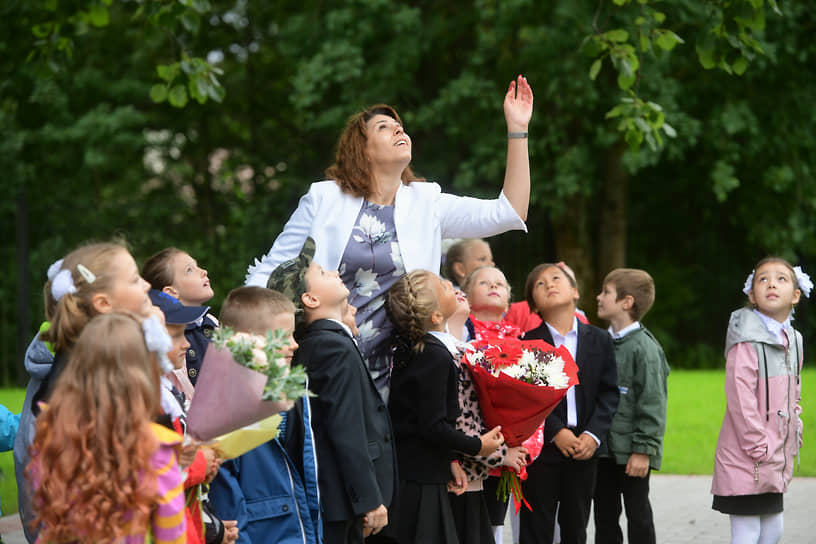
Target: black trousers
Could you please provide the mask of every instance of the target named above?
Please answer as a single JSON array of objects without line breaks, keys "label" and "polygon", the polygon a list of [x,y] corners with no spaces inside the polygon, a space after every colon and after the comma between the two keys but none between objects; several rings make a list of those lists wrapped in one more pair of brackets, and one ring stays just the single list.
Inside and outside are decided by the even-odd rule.
[{"label": "black trousers", "polygon": [[324,544],[363,544],[363,538],[362,518],[354,518],[356,519],[334,522],[324,522]]},{"label": "black trousers", "polygon": [[544,463],[540,459],[527,467],[528,478],[521,486],[525,497],[533,511],[521,507],[519,544],[552,543],[557,508],[559,501],[558,520],[561,529],[561,544],[586,544],[586,531],[595,484],[597,460],[593,459],[582,461],[567,459],[552,463]]},{"label": "black trousers", "polygon": [[617,464],[610,458],[598,459],[597,478],[594,500],[594,518],[596,531],[595,544],[623,544],[623,536],[619,521],[622,509],[621,500],[622,495],[627,519],[627,535],[629,544],[655,544],[656,540],[652,509],[648,498],[650,470],[644,479],[625,475],[626,466]]}]

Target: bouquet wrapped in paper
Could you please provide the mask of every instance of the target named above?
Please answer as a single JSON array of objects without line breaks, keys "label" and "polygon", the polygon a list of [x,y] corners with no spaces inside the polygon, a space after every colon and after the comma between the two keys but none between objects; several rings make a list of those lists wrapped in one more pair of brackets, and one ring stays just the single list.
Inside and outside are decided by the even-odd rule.
[{"label": "bouquet wrapped in paper", "polygon": [[243,333],[235,333],[228,327],[215,329],[212,340],[203,359],[201,371],[187,416],[187,430],[191,437],[200,441],[208,441],[262,420],[291,408],[295,399],[308,393],[305,386],[307,375],[301,366],[291,368],[282,354],[287,335],[283,330],[269,331],[265,337]]},{"label": "bouquet wrapped in paper", "polygon": [[[501,340],[495,338],[474,343],[471,350],[465,353],[462,360],[470,369],[483,417],[488,428],[500,425],[507,444],[511,447],[522,445],[533,446],[532,459],[540,452],[541,446],[535,438],[531,439],[543,424],[545,419],[565,396],[569,387],[578,384],[577,372],[578,368],[568,350],[563,346],[556,348],[540,340],[519,340],[508,338]],[[499,491],[505,498],[509,491],[514,496],[517,511],[522,500],[518,473],[506,468],[501,475]]]}]

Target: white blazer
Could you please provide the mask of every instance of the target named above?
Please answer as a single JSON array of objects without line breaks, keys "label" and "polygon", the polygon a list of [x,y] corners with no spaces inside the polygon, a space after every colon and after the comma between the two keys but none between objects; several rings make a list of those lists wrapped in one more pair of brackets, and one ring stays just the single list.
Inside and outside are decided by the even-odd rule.
[{"label": "white blazer", "polygon": [[[510,230],[528,230],[502,191],[497,199],[489,200],[445,194],[437,183],[415,181],[407,185],[401,184],[396,194],[394,218],[397,236],[405,270],[426,269],[438,274],[441,260],[441,239],[446,238],[479,238],[492,236]],[[267,254],[249,266],[245,284],[265,287],[270,274],[279,264],[296,256],[309,235],[315,240],[316,250],[314,260],[327,270],[337,270],[365,199],[342,192],[335,180],[312,183]]]}]

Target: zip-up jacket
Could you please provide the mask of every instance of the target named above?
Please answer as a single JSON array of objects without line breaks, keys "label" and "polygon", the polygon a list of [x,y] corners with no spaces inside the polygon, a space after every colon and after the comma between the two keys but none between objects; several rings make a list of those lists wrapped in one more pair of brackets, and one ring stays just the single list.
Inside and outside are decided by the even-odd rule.
[{"label": "zip-up jacket", "polygon": [[793,467],[801,442],[800,374],[803,358],[802,335],[791,328],[786,329],[787,345],[782,344],[769,332],[760,318],[750,309],[744,308],[731,313],[726,342],[726,370],[725,387],[727,406],[716,449],[712,493],[719,496],[752,495],[766,493],[785,493],[792,477]]}]

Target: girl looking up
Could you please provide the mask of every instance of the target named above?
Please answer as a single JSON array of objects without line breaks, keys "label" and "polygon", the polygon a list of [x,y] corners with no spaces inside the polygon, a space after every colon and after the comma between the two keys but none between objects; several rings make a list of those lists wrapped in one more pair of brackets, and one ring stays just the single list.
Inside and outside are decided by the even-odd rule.
[{"label": "girl looking up", "polygon": [[[196,260],[187,253],[174,247],[168,247],[148,258],[142,269],[142,273],[153,289],[164,292],[176,298],[185,306],[202,306],[214,296],[207,270],[199,266]],[[218,326],[217,318],[208,313],[192,323],[188,324],[185,330],[185,336],[190,344],[186,353],[186,372],[192,385],[196,384],[206,350],[211,338],[214,328]]]},{"label": "girl looking up", "polygon": [[47,400],[82,330],[93,316],[114,311],[128,311],[146,318],[154,309],[147,295],[149,284],[142,279],[132,256],[124,246],[113,243],[96,243],[80,247],[54,263],[48,270],[48,279],[44,287],[45,305],[49,321],[32,343],[26,353],[26,367],[31,376],[27,389],[14,450],[15,473],[18,484],[18,502],[24,529],[29,542],[36,540],[36,530],[32,531],[30,526],[33,516],[30,500],[30,491],[23,472],[29,461],[28,449],[33,440],[35,415],[39,412],[38,402]]},{"label": "girl looking up", "polygon": [[394,338],[396,346],[389,407],[394,428],[400,479],[400,492],[397,502],[396,519],[392,521],[397,540],[403,543],[425,543],[429,542],[455,544],[459,542],[447,490],[460,494],[466,490],[466,478],[459,464],[461,454],[488,456],[504,442],[499,426],[480,436],[470,436],[456,428],[459,405],[457,389],[457,368],[452,354],[457,351],[456,340],[445,332],[447,320],[457,308],[456,292],[451,283],[426,270],[417,270],[402,276],[388,291],[387,310],[397,332]]},{"label": "girl looking up", "polygon": [[780,540],[783,528],[783,495],[791,481],[794,463],[801,443],[800,398],[801,394],[800,375],[803,357],[802,336],[791,325],[793,309],[803,293],[808,296],[813,285],[807,275],[799,267],[793,268],[785,259],[770,257],[761,260],[746,281],[744,289],[752,306],[736,310],[730,317],[726,340],[726,374],[725,379],[726,409],[716,449],[712,489],[714,509],[730,515],[732,543],[774,543]]},{"label": "girl looking up", "polygon": [[134,315],[115,312],[93,318],[80,335],[47,407],[37,419],[32,461],[28,473],[34,486],[33,502],[41,529],[39,537],[41,542],[145,542],[150,537],[154,543],[185,542],[183,477],[177,463],[177,449],[182,437],[152,421],[159,411],[159,380],[161,372],[155,356],[148,350],[141,318]]},{"label": "girl looking up", "polygon": [[477,268],[485,266],[494,266],[491,248],[487,241],[476,238],[468,238],[453,244],[446,253],[443,274],[457,287],[462,288],[468,276]]}]

